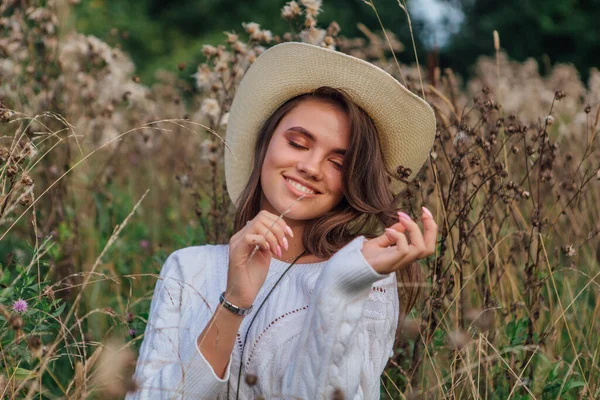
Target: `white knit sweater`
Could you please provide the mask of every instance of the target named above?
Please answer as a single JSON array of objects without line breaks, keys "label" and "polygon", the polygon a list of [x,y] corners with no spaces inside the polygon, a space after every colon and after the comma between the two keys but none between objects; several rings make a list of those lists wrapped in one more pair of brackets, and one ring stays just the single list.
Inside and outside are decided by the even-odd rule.
[{"label": "white knit sweater", "polygon": [[[250,329],[244,352],[240,399],[255,399],[258,395],[268,399],[330,399],[334,390],[340,388],[347,399],[380,399],[380,376],[393,350],[394,336],[398,321],[399,306],[395,274],[380,275],[368,264],[361,251],[365,237],[359,236],[325,262],[294,265],[281,280],[260,311]],[[255,301],[253,310],[242,322],[224,378],[219,378],[197,347],[197,339],[218,306],[219,297],[226,287],[229,245],[207,245],[181,249],[170,255],[163,267],[152,300],[150,314],[135,374],[139,390],[126,396],[128,400],[175,398],[226,399],[228,380],[230,385],[230,398],[235,399],[242,344],[250,323],[265,297],[289,264],[272,258],[266,280]],[[258,379],[256,385],[250,387],[244,380],[245,374],[255,374]]]}]

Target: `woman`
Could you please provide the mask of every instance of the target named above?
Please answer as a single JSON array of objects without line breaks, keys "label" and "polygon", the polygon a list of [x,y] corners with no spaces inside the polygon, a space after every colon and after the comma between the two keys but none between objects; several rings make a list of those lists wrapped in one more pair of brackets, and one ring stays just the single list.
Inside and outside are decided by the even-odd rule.
[{"label": "woman", "polygon": [[258,398],[312,399],[329,398],[340,390],[346,398],[379,399],[379,378],[392,352],[400,308],[396,271],[401,278],[403,311],[411,310],[417,295],[414,284],[421,279],[415,261],[434,253],[438,228],[430,212],[423,207],[423,231],[408,215],[395,211],[396,194],[412,179],[426,159],[435,135],[435,120],[431,108],[385,72],[371,64],[342,53],[302,43],[283,43],[263,52],[244,76],[232,105],[227,131],[226,176],[228,192],[237,208],[233,235],[228,245],[190,247],[174,252],[166,261],[157,284],[135,377],[140,388],[129,398],[153,398],[251,399]]}]

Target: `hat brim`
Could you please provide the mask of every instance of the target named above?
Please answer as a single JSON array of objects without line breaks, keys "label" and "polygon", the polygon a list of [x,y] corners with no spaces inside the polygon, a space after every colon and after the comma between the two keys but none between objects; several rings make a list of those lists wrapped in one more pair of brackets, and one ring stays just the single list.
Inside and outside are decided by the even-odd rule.
[{"label": "hat brim", "polygon": [[[272,47],[259,56],[247,71],[238,88],[230,110],[226,134],[225,173],[227,188],[231,200],[235,204],[248,181],[252,170],[255,145],[259,130],[266,119],[289,99],[312,91],[323,86],[327,86],[344,90],[356,104],[368,113],[378,130],[385,165],[389,171],[396,171],[399,166],[410,168],[411,174],[407,179],[412,180],[426,160],[435,138],[436,125],[434,111],[425,101],[407,89],[388,73],[373,64],[340,52],[309,44],[296,42],[286,42]],[[406,186],[403,182],[392,177],[391,188],[396,194]]]}]

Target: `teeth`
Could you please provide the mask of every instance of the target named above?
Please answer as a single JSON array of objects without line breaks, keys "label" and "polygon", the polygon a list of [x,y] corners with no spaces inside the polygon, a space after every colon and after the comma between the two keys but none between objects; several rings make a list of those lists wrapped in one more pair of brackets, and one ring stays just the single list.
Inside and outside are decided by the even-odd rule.
[{"label": "teeth", "polygon": [[297,182],[290,179],[286,179],[292,186],[304,193],[311,194],[315,194],[315,191],[312,190],[302,185]]}]

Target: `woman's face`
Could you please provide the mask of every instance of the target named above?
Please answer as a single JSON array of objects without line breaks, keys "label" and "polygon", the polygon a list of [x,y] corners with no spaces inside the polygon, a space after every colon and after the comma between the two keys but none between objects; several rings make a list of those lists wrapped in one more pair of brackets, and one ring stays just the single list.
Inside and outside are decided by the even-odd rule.
[{"label": "woman's face", "polygon": [[307,99],[300,103],[282,119],[274,132],[265,156],[261,172],[261,185],[263,193],[261,208],[278,215],[284,212],[301,194],[306,196],[300,201],[295,203],[286,215],[287,220],[311,220],[334,208],[343,199],[342,184],[342,168],[344,153],[348,146],[350,135],[350,121],[346,114],[336,106],[317,99]]}]

